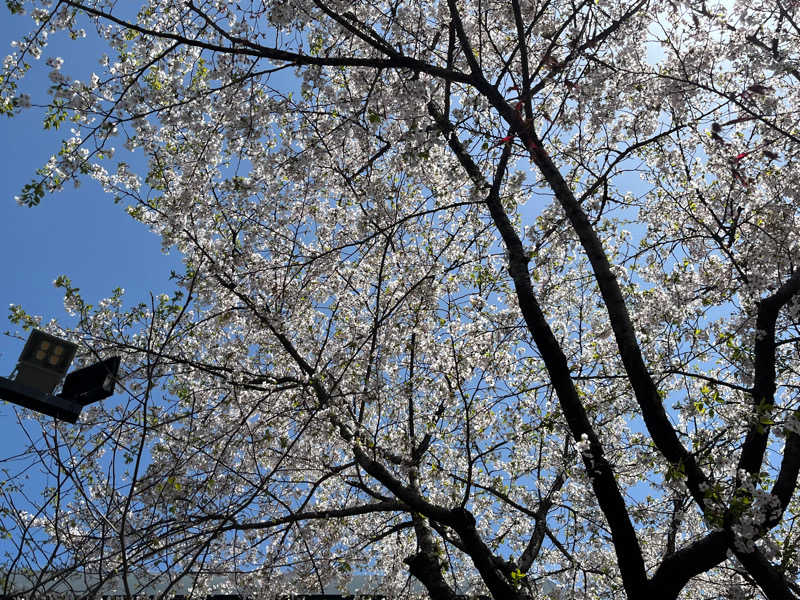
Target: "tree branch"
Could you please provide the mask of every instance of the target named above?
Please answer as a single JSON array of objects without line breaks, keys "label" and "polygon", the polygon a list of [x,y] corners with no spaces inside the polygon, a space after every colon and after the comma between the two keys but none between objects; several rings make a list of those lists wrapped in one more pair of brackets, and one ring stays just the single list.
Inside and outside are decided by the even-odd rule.
[{"label": "tree branch", "polygon": [[296,65],[340,66],[363,67],[375,69],[407,69],[417,72],[423,72],[445,80],[466,83],[472,82],[472,77],[459,71],[435,66],[406,56],[397,54],[391,58],[325,57],[317,57],[299,53],[286,51],[241,40],[242,47],[228,46],[207,42],[170,32],[153,30],[119,18],[110,13],[84,5],[73,0],[63,0],[63,3],[131,30],[150,36],[163,39],[170,39],[185,45],[223,53],[243,55],[290,63]]},{"label": "tree branch", "polygon": [[591,424],[570,375],[566,358],[545,317],[534,294],[527,265],[529,260],[520,239],[508,218],[499,199],[499,182],[496,178],[493,186],[488,186],[478,168],[460,144],[449,122],[431,101],[427,108],[442,132],[449,132],[448,142],[465,170],[480,187],[490,189],[485,201],[506,248],[509,262],[509,272],[513,281],[520,309],[529,331],[541,354],[571,432],[577,442],[586,433],[591,443],[591,450],[582,457],[590,476],[592,487],[601,509],[609,524],[624,584],[629,597],[639,597],[646,590],[647,582],[644,563],[638,540],[610,463],[605,458],[602,445]]},{"label": "tree branch", "polygon": [[718,565],[726,559],[728,547],[725,533],[721,531],[713,532],[665,557],[654,574],[650,581],[650,593],[649,597],[667,600],[677,598],[680,591],[692,578]]},{"label": "tree branch", "polygon": [[757,311],[754,350],[754,370],[752,394],[754,409],[754,419],[749,429],[742,448],[737,469],[743,469],[752,475],[757,475],[760,470],[770,430],[769,419],[774,403],[774,396],[776,388],[775,359],[776,361],[775,329],[778,313],[800,290],[800,271],[795,271],[792,275],[775,293],[759,302]]}]

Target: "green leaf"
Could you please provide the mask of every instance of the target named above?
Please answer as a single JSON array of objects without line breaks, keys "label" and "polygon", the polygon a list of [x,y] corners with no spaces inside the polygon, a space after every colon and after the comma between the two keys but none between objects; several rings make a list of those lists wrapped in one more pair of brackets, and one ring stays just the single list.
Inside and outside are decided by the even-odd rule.
[{"label": "green leaf", "polygon": [[6,5],[8,9],[12,15],[23,14],[24,10],[23,4],[21,0],[6,0]]}]

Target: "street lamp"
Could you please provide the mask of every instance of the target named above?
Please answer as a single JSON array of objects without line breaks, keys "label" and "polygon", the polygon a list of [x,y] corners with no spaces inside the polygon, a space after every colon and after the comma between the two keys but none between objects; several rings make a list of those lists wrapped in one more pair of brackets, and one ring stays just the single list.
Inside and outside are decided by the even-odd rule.
[{"label": "street lamp", "polygon": [[51,393],[63,379],[77,351],[77,345],[39,330],[33,330],[19,358],[14,379],[0,377],[0,398],[47,415],[72,423],[76,422],[84,405],[112,396],[120,361],[120,357],[112,357],[68,374],[61,392],[55,396]]}]

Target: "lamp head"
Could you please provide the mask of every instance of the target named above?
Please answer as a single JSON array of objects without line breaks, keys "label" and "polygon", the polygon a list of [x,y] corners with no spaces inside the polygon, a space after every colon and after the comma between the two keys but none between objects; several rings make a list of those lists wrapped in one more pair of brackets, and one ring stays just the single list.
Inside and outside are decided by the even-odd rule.
[{"label": "lamp head", "polygon": [[69,373],[66,377],[62,390],[59,396],[70,400],[84,406],[106,398],[113,394],[115,383],[121,360],[118,355]]},{"label": "lamp head", "polygon": [[44,332],[35,328],[28,339],[19,358],[14,381],[32,388],[45,394],[50,394],[61,381],[66,373],[77,351],[77,345]]}]

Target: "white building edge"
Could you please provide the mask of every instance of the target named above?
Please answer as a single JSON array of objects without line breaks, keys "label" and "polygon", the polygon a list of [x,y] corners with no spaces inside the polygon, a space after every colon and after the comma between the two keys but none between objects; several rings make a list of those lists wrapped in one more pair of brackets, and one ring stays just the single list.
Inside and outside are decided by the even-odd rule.
[{"label": "white building edge", "polygon": [[[365,600],[392,600],[396,598],[426,600],[428,596],[419,582],[412,579],[402,596],[393,596],[381,587],[379,575],[353,575],[346,585],[336,580],[330,580],[324,584],[322,589],[297,589],[293,586],[289,575],[280,576],[270,583],[269,588],[254,591],[246,586],[236,586],[236,576],[217,575],[211,576],[209,585],[201,594],[193,590],[194,576],[184,575],[170,584],[162,582],[149,583],[133,575],[127,577],[129,597],[121,577],[117,576],[101,579],[99,575],[80,571],[66,574],[62,571],[50,573],[45,572],[24,574],[16,572],[9,575],[0,571],[0,600],[127,600],[230,600],[331,600],[342,599]],[[460,598],[467,600],[489,600],[489,596],[469,594],[459,594]],[[538,591],[549,595],[554,592],[554,586],[546,585]]]}]

